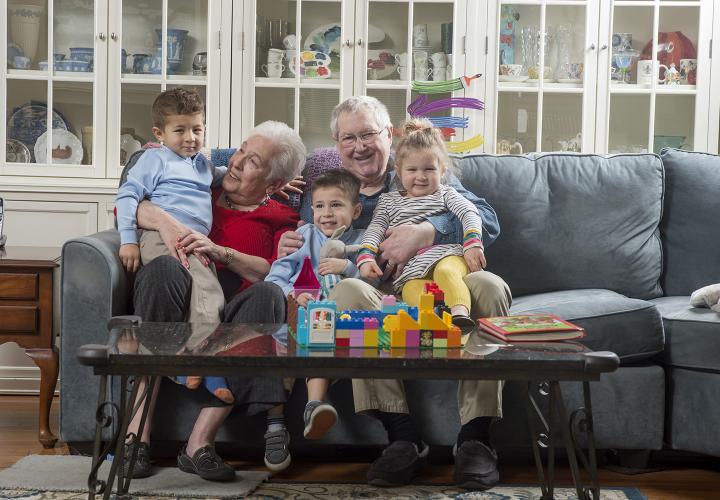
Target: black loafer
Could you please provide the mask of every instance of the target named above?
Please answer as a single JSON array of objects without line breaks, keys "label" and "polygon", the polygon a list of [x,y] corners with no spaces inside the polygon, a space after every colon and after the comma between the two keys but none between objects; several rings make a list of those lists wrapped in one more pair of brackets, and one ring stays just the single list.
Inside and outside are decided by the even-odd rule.
[{"label": "black loafer", "polygon": [[177,464],[180,471],[196,474],[202,478],[211,481],[227,482],[235,479],[235,470],[224,462],[221,457],[218,456],[213,447],[209,445],[199,448],[191,458],[186,452],[185,446],[177,458]]},{"label": "black loafer", "polygon": [[491,447],[486,444],[476,440],[464,441],[456,450],[454,474],[454,480],[457,486],[465,489],[476,490],[487,490],[497,485],[499,481],[499,473],[497,467],[497,454]]},{"label": "black loafer", "polygon": [[372,463],[367,474],[367,481],[371,486],[390,487],[400,486],[408,484],[419,471],[423,465],[429,451],[429,447],[426,444],[420,453],[415,444],[409,441],[397,440],[384,449],[381,456]]},{"label": "black loafer", "polygon": [[152,475],[152,467],[150,461],[150,457],[149,444],[141,442],[129,445],[125,444],[124,451],[123,474],[124,477],[128,477],[131,456],[132,456],[133,449],[137,448],[137,451],[135,461],[132,472],[132,478],[135,479],[145,478]]},{"label": "black loafer", "polygon": [[452,315],[452,323],[456,326],[462,330],[475,327],[475,322],[469,316],[465,315]]}]

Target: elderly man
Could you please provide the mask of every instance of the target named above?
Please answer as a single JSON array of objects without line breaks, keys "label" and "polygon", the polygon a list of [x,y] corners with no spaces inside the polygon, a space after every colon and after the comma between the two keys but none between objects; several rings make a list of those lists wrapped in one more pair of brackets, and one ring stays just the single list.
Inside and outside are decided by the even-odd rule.
[{"label": "elderly man", "polygon": [[[326,168],[345,168],[360,179],[362,212],[353,225],[357,228],[366,228],[381,194],[402,187],[395,173],[391,156],[392,126],[386,107],[372,96],[350,97],[334,108],[331,120],[331,133],[337,144],[337,152],[325,150],[316,153],[309,159],[305,172]],[[387,430],[390,444],[368,470],[368,483],[379,486],[396,486],[408,483],[418,472],[428,451],[410,417],[402,383],[398,380],[353,379],[355,411],[368,413],[379,419]],[[501,416],[502,381],[460,381],[458,391],[458,410],[462,426],[455,447],[455,481],[458,486],[470,489],[489,489],[498,483],[497,457],[489,442],[489,429],[493,418]],[[462,243],[462,226],[455,216],[449,213],[430,218],[421,224],[391,228],[380,247],[381,257],[389,266],[400,267],[424,247],[442,243]],[[469,274],[464,278],[472,297],[471,318],[506,315],[511,302],[509,286],[500,278],[486,270]],[[340,309],[378,309],[382,293],[359,279],[346,279],[337,284],[329,297],[337,302]],[[447,182],[477,206],[483,222],[483,243],[486,248],[500,234],[496,214],[486,202],[466,190],[454,176],[450,175]],[[282,256],[295,250],[301,245],[301,239],[296,232],[287,232],[281,237],[278,254]],[[312,222],[311,197],[305,196],[300,214],[303,221]]]}]

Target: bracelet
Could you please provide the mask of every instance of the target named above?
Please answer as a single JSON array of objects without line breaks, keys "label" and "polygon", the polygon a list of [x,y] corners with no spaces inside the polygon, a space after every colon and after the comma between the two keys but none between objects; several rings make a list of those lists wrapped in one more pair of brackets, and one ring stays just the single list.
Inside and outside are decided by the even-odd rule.
[{"label": "bracelet", "polygon": [[224,247],[225,253],[223,259],[223,265],[225,266],[229,266],[234,259],[234,255],[230,248],[228,247]]}]

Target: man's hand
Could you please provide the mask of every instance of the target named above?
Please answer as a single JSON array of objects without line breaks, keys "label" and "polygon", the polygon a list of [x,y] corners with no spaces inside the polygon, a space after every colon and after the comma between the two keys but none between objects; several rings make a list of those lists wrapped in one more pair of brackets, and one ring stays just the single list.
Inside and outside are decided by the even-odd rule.
[{"label": "man's hand", "polygon": [[124,268],[129,272],[136,272],[139,268],[141,264],[140,250],[138,244],[133,243],[120,245],[119,256]]},{"label": "man's hand", "polygon": [[360,273],[363,278],[370,280],[374,280],[379,279],[383,276],[383,272],[375,261],[368,260],[360,266]]},{"label": "man's hand", "polygon": [[482,248],[478,247],[473,247],[464,251],[464,258],[467,264],[470,271],[471,272],[479,271],[485,268],[487,264],[485,256]]},{"label": "man's hand", "polygon": [[280,196],[286,199],[290,199],[290,193],[302,194],[304,190],[300,188],[307,185],[302,176],[298,176],[283,186],[277,193]]},{"label": "man's hand", "polygon": [[380,255],[381,259],[401,268],[413,257],[417,254],[420,249],[433,245],[435,234],[435,227],[430,223],[426,221],[419,224],[410,224],[389,228],[386,232],[386,239],[379,245]]},{"label": "man's hand", "polygon": [[[281,258],[293,253],[301,247],[304,241],[302,236],[298,233],[294,231],[287,231],[281,235],[278,245],[278,258]],[[300,221],[297,226],[299,227],[305,222]]]},{"label": "man's hand", "polygon": [[322,276],[329,274],[342,274],[342,273],[347,265],[347,259],[333,258],[323,258],[320,262],[318,269],[318,273]]}]

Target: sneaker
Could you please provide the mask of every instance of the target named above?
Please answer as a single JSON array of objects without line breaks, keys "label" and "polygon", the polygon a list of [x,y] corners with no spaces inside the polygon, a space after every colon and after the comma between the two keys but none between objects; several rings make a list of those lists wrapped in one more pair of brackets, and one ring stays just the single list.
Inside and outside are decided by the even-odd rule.
[{"label": "sneaker", "polygon": [[130,462],[133,450],[137,447],[137,451],[135,461],[132,472],[132,478],[135,479],[145,478],[152,475],[152,467],[150,463],[150,455],[149,444],[142,442],[129,445],[127,443],[124,448],[123,476],[127,478],[130,468]]},{"label": "sneaker", "polygon": [[291,458],[289,450],[290,436],[286,428],[280,430],[271,432],[267,432],[264,436],[265,440],[265,447],[264,462],[267,468],[273,471],[279,471],[283,470],[289,466],[291,462]]},{"label": "sneaker", "polygon": [[177,458],[177,465],[180,470],[184,472],[196,474],[202,478],[211,481],[218,481],[225,482],[234,480],[236,476],[235,470],[224,462],[216,453],[214,447],[208,445],[200,448],[190,457],[186,452],[186,444]]},{"label": "sneaker", "polygon": [[458,447],[456,443],[453,452],[455,457],[454,480],[457,486],[465,489],[476,490],[486,490],[492,488],[498,484],[499,480],[499,473],[497,467],[497,454],[489,445],[477,440],[469,440],[464,442]]},{"label": "sneaker", "polygon": [[408,484],[414,476],[418,473],[425,461],[429,451],[429,447],[424,445],[423,450],[419,452],[417,445],[409,441],[399,440],[393,442],[383,450],[382,455],[371,464],[367,474],[368,485],[386,487],[400,486]]},{"label": "sneaker", "polygon": [[333,406],[327,403],[316,401],[311,401],[306,404],[304,415],[304,420],[305,426],[303,434],[306,439],[319,439],[337,422],[337,413]]}]

